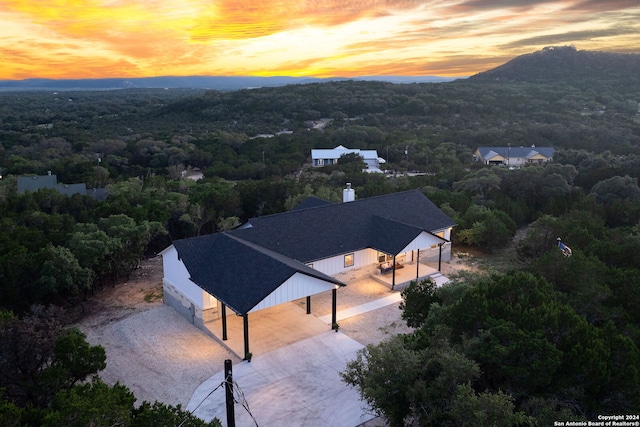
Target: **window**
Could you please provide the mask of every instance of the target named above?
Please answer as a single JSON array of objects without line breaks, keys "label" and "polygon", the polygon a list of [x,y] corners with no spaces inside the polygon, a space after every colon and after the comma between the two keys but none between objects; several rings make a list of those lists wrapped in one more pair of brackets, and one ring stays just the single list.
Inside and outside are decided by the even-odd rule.
[{"label": "window", "polygon": [[378,252],[378,262],[381,263],[388,261],[391,261],[393,257],[392,255],[389,255],[383,252]]},{"label": "window", "polygon": [[353,253],[349,253],[351,254],[344,255],[344,267],[350,267],[354,265],[354,255]]}]

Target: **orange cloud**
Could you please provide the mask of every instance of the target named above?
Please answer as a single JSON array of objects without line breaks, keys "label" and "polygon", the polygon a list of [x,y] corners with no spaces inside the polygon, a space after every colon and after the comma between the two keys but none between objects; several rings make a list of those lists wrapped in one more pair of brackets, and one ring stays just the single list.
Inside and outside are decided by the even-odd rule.
[{"label": "orange cloud", "polygon": [[411,74],[468,75],[487,69],[515,56],[553,44],[574,44],[581,49],[637,51],[640,44],[640,5],[637,0],[507,0],[499,2],[491,0],[88,0],[0,0],[0,78],[55,77],[127,77],[161,75],[280,75],[350,76],[384,74]]},{"label": "orange cloud", "polygon": [[192,38],[196,41],[205,41],[215,39],[248,39],[267,36],[279,32],[309,26],[332,27],[366,18],[387,15],[393,11],[404,11],[416,8],[422,3],[414,0],[398,1],[389,0],[375,1],[341,0],[294,1],[282,0],[269,0],[257,2],[252,0],[222,0],[214,3],[212,7],[205,11],[205,16],[199,19],[192,31]]}]

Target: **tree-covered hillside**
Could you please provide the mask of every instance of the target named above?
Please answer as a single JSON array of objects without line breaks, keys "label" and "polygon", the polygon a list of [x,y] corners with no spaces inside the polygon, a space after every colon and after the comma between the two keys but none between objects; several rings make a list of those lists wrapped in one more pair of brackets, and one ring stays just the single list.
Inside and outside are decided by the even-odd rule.
[{"label": "tree-covered hillside", "polygon": [[499,80],[503,81],[537,83],[565,83],[573,85],[586,85],[624,87],[631,88],[640,84],[640,75],[637,71],[640,67],[640,54],[627,54],[578,50],[572,46],[551,46],[536,52],[518,57],[494,69],[483,72],[471,77],[471,80],[480,81]]}]

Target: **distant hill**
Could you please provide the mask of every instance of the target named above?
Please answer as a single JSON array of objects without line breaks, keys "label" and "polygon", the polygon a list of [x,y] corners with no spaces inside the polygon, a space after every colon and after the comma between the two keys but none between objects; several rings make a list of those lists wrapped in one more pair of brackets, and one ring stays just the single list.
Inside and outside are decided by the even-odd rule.
[{"label": "distant hill", "polygon": [[394,83],[411,83],[442,82],[454,80],[454,78],[431,76],[369,76],[350,79],[344,78],[331,78],[291,77],[281,76],[277,77],[223,76],[166,76],[162,77],[132,78],[78,79],[36,79],[14,80],[0,80],[0,91],[35,90],[110,90],[140,88],[165,88],[170,89],[181,88],[229,91],[251,88],[264,87],[275,87],[293,84],[304,84],[331,81],[353,80],[382,81]]},{"label": "distant hill", "polygon": [[495,81],[541,83],[613,82],[617,84],[640,84],[640,54],[624,54],[582,50],[578,50],[571,46],[556,46],[554,47],[546,47],[540,51],[519,56],[508,62],[495,68],[470,77],[469,81]]}]

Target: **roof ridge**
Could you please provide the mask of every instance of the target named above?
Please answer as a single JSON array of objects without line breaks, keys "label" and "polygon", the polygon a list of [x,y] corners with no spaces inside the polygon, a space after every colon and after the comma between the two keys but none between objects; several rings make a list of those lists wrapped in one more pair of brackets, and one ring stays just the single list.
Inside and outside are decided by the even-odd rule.
[{"label": "roof ridge", "polygon": [[[342,205],[346,203],[352,204],[353,203],[359,203],[385,197],[395,196],[407,193],[418,192],[422,194],[421,190],[417,189],[411,189],[398,192],[393,192],[354,200],[350,202],[333,202],[327,201],[331,203],[323,206],[317,206],[304,209],[305,210],[313,209],[318,208],[329,208],[338,206]],[[275,216],[283,215],[288,214],[297,214],[302,210],[290,209],[291,210],[260,216],[251,218],[246,222],[249,223],[255,219],[271,218]],[[318,197],[316,196],[308,196],[311,197]]]}]

